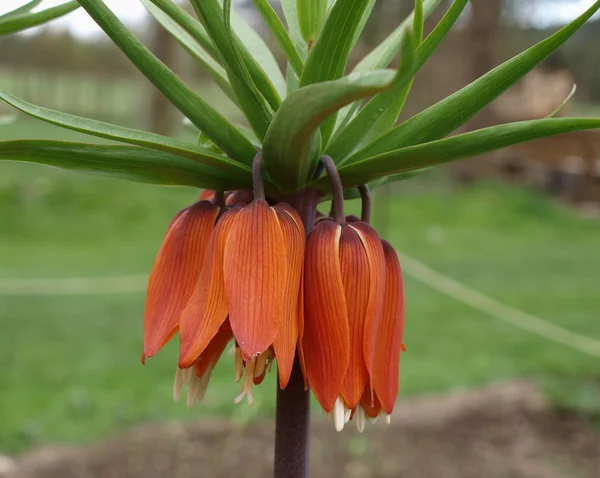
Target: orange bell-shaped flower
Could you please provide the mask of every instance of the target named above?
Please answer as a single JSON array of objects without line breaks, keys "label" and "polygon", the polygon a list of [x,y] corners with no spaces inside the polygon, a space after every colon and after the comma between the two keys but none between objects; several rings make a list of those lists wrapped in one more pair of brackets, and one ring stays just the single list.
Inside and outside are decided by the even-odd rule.
[{"label": "orange bell-shaped flower", "polygon": [[[190,367],[201,356],[228,316],[236,344],[236,363],[238,379],[246,372],[239,400],[246,396],[252,403],[252,385],[263,380],[266,367],[273,357],[277,357],[280,370],[280,383],[283,388],[287,384],[292,368],[301,322],[299,298],[305,242],[303,225],[296,211],[286,205],[271,207],[265,199],[260,180],[255,190],[255,199],[247,206],[234,208],[223,215],[213,233],[196,287],[181,317],[181,344],[179,365],[184,368]],[[260,160],[258,156],[258,167],[255,161],[255,174],[261,175]]]},{"label": "orange bell-shaped flower", "polygon": [[191,295],[201,270],[205,251],[219,213],[219,207],[208,200],[201,200],[178,213],[171,222],[154,264],[148,284],[144,320],[144,358],[154,356],[178,330],[180,316]]}]

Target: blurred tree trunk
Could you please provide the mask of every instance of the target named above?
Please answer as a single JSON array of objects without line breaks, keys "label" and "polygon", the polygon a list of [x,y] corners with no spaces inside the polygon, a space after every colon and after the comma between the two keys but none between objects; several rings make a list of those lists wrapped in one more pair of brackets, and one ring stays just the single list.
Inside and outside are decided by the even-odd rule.
[{"label": "blurred tree trunk", "polygon": [[[497,64],[502,32],[501,14],[505,0],[471,0],[471,14],[465,37],[466,44],[464,50],[467,54],[466,65],[470,82],[475,80],[494,68]],[[474,159],[461,161],[452,164],[450,169],[453,176],[460,181],[468,182],[484,175],[492,166],[490,159],[472,158]],[[471,130],[483,128],[497,123],[493,110],[487,107],[477,115],[467,124],[467,128]]]},{"label": "blurred tree trunk", "polygon": [[[151,131],[161,134],[168,135],[171,129],[173,116],[173,107],[163,94],[157,89],[152,87],[150,92],[149,111],[149,124]],[[152,33],[151,48],[154,54],[164,63],[172,69],[175,55],[174,42],[170,34],[157,22],[153,22]]]},{"label": "blurred tree trunk", "polygon": [[[469,61],[470,82],[477,79],[495,67],[497,63],[502,30],[501,19],[503,0],[471,0],[472,10],[467,34]],[[471,125],[474,128],[480,128],[494,124],[494,119],[490,109],[486,107],[473,121]]]}]

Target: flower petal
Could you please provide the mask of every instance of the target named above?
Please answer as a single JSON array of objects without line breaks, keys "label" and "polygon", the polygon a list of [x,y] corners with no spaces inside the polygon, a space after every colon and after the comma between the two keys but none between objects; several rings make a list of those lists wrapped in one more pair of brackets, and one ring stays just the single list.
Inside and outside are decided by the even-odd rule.
[{"label": "flower petal", "polygon": [[181,341],[179,363],[180,367],[185,368],[190,367],[202,353],[216,334],[227,317],[228,309],[223,277],[223,260],[225,245],[231,226],[240,209],[232,209],[224,214],[218,221],[210,240],[206,253],[203,266],[197,279],[193,293],[181,315],[180,328]]},{"label": "flower petal", "polygon": [[371,392],[371,385],[368,384],[364,391],[361,401],[361,405],[364,410],[365,414],[370,418],[377,418],[380,413],[382,408],[377,396],[373,400]]},{"label": "flower petal", "polygon": [[223,272],[231,325],[245,361],[249,361],[269,348],[279,331],[284,310],[285,290],[284,284],[287,276],[286,246],[283,241],[283,236],[276,213],[265,200],[255,200],[248,206],[241,209],[234,221],[225,245]]},{"label": "flower petal", "polygon": [[299,297],[303,273],[304,257],[306,239],[303,224],[297,212],[288,205],[284,204],[274,207],[280,224],[286,249],[286,259],[288,266],[288,271],[285,288],[284,309],[281,327],[273,343],[274,350],[276,355],[280,385],[282,389],[286,387],[290,378],[294,362],[299,333]]},{"label": "flower petal", "polygon": [[214,197],[215,191],[213,190],[205,189],[200,195],[199,199],[202,200],[212,200]]},{"label": "flower petal", "polygon": [[180,216],[172,222],[157,256],[148,283],[144,320],[144,355],[150,357],[157,353],[168,340],[176,333],[181,313],[192,292],[201,270],[204,255],[220,208],[207,201],[200,201],[177,214]]},{"label": "flower petal", "polygon": [[[353,223],[350,227],[358,233],[365,248],[368,258],[370,269],[370,275],[371,279],[369,293],[369,303],[367,309],[364,326],[364,351],[365,363],[371,377],[373,376],[373,372],[378,335],[383,309],[384,295],[385,291],[386,269],[384,252],[380,238],[376,231],[367,223],[362,221]],[[373,388],[371,392],[373,396]]]},{"label": "flower petal", "polygon": [[223,353],[228,343],[233,337],[233,333],[229,321],[226,320],[220,327],[218,332],[195,362],[194,366],[197,376],[202,377],[212,365],[213,368]]},{"label": "flower petal", "polygon": [[393,247],[386,241],[382,241],[386,266],[386,282],[382,317],[377,338],[377,351],[375,355],[374,376],[374,388],[383,408],[388,414],[392,413],[398,392],[400,351],[401,353],[405,318],[405,306],[403,281],[400,263]]},{"label": "flower petal", "polygon": [[339,246],[340,268],[344,287],[348,318],[350,345],[350,356],[348,368],[344,381],[342,391],[342,396],[348,408],[355,409],[361,399],[369,374],[365,364],[363,348],[366,316],[369,303],[371,278],[369,258],[357,231],[344,224],[342,231]]},{"label": "flower petal", "polygon": [[339,244],[342,227],[330,220],[323,220],[317,224],[307,240],[305,259],[304,291],[305,303],[305,321],[303,345],[306,372],[310,386],[325,412],[331,412],[340,393],[349,362],[349,334],[346,302],[340,269]]}]

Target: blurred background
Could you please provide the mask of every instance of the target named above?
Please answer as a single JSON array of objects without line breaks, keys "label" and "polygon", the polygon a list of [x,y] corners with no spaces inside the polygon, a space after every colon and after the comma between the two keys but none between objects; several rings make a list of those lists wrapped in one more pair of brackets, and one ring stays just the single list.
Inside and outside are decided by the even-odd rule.
[{"label": "blurred background", "polygon": [[[387,185],[375,194],[375,226],[404,254],[407,295],[406,353],[402,360],[400,404],[390,427],[375,425],[361,436],[352,429],[338,435],[315,411],[312,468],[314,477],[600,477],[600,358],[589,352],[600,345],[600,132],[584,132],[525,144],[490,156],[451,165],[409,181]],[[275,381],[273,376],[257,389],[255,407],[233,404],[239,386],[234,383],[231,357],[224,358],[213,376],[204,402],[190,411],[171,400],[177,348],[174,342],[144,366],[140,364],[145,279],[172,216],[199,196],[195,189],[157,187],[76,174],[30,164],[4,163],[0,165],[0,477],[227,476],[269,477],[271,467]],[[0,39],[0,88],[34,103],[79,115],[194,140],[177,111],[136,71],[82,10],[45,26]],[[506,59],[555,32],[594,3],[590,0],[472,0],[462,19],[417,78],[404,114],[406,118],[466,85]],[[600,20],[588,22],[566,45],[471,122],[466,129],[547,116],[562,103],[576,82],[578,91],[561,114],[600,117]],[[240,122],[242,117],[180,46],[147,13],[137,0],[104,0],[162,60],[229,117]],[[387,0],[378,2],[353,56],[354,63],[385,38],[412,10],[412,0]],[[3,104],[0,108],[0,139],[45,138],[95,142],[91,138],[24,117]],[[249,1],[236,2],[241,13],[282,56]],[[444,1],[428,22],[429,29],[440,19],[449,2]],[[0,14],[26,2],[1,0]]]}]

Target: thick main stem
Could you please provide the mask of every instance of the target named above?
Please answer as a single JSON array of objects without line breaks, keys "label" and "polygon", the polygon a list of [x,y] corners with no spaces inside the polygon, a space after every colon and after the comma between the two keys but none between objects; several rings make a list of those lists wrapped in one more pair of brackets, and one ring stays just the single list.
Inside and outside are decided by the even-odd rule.
[{"label": "thick main stem", "polygon": [[[281,390],[277,381],[277,399],[275,445],[274,478],[307,478],[309,473],[309,433],[310,405],[309,392],[304,389],[304,380],[298,357],[296,358],[290,380],[286,388]],[[314,223],[319,197],[318,190],[305,190],[290,198],[286,201],[297,210],[303,222],[307,236],[311,231]]]}]

